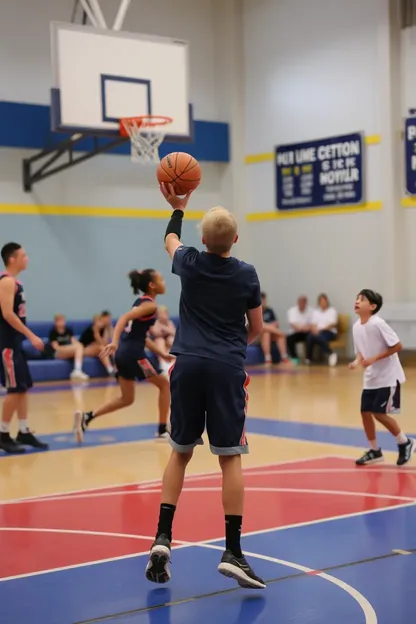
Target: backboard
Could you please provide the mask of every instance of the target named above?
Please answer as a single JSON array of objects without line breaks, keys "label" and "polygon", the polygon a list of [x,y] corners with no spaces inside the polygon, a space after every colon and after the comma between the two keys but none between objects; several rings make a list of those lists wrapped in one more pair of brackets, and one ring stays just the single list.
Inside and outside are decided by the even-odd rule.
[{"label": "backboard", "polygon": [[161,115],[171,117],[173,121],[165,140],[183,141],[192,140],[193,130],[192,108],[189,102],[189,51],[187,42],[140,34],[102,29],[57,22],[51,22],[51,50],[53,81],[51,97],[51,116],[52,130],[75,133],[86,132],[112,137],[119,134],[119,118],[143,115]]}]

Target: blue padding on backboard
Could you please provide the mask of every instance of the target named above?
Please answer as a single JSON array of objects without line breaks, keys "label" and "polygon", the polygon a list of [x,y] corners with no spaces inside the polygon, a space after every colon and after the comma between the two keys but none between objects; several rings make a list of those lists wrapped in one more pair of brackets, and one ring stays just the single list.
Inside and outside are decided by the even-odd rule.
[{"label": "blue padding on backboard", "polygon": [[[5,147],[36,149],[43,149],[52,147],[71,135],[64,133],[55,133],[51,131],[50,114],[50,107],[45,105],[0,101],[0,146]],[[171,142],[162,144],[160,151],[161,157],[172,151],[186,151],[200,161],[223,162],[229,162],[230,158],[229,141],[229,124],[222,122],[201,121],[195,120],[194,125],[194,141],[184,144],[180,142]],[[87,138],[74,146],[74,151],[86,151],[92,149],[93,145],[92,139]],[[130,145],[128,141],[106,153],[130,155]],[[105,145],[110,139],[102,138],[99,142]]]}]

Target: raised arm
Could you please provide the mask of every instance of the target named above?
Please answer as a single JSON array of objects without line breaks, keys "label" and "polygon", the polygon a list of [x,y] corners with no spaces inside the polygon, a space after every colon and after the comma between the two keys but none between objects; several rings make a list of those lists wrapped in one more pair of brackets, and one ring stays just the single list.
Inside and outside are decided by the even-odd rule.
[{"label": "raised arm", "polygon": [[172,184],[161,184],[160,189],[167,202],[172,206],[173,212],[165,233],[165,248],[172,259],[178,247],[182,245],[180,241],[181,236],[182,222],[187,204],[191,195],[191,191],[183,198],[176,196]]}]

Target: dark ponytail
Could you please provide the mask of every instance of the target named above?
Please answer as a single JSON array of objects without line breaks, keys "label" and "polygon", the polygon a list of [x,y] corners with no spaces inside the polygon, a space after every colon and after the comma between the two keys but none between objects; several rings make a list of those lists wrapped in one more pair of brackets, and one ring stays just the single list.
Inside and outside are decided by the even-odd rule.
[{"label": "dark ponytail", "polygon": [[138,294],[140,292],[147,293],[149,289],[149,284],[153,281],[155,272],[154,269],[146,269],[142,271],[132,270],[128,275],[134,294]]}]

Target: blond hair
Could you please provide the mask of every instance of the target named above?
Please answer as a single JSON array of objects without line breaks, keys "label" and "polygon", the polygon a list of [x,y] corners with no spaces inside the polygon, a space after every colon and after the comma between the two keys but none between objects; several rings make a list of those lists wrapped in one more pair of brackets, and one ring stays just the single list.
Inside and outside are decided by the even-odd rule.
[{"label": "blond hair", "polygon": [[218,254],[229,252],[236,239],[237,233],[237,223],[235,217],[223,207],[218,206],[211,209],[205,214],[201,224],[202,235],[208,251]]}]

